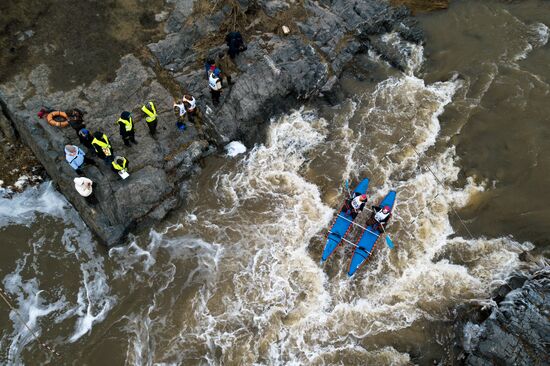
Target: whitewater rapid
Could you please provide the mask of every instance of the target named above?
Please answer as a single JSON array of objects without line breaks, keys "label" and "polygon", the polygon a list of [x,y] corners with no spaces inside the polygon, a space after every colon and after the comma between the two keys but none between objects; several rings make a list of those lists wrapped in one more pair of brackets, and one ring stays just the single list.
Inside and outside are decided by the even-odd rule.
[{"label": "whitewater rapid", "polygon": [[[211,176],[199,178],[192,188],[189,206],[147,233],[131,237],[128,245],[106,250],[99,247],[69,204],[48,182],[8,199],[0,199],[0,227],[25,226],[28,244],[18,249],[16,260],[1,281],[26,323],[44,340],[70,355],[71,345],[117,339],[126,365],[179,364],[379,364],[408,365],[411,361],[408,338],[427,342],[425,326],[452,321],[454,305],[483,298],[520,264],[519,254],[534,247],[507,237],[492,238],[472,237],[455,231],[451,223],[455,210],[475,202],[478,194],[491,189],[493,183],[469,176],[462,180],[455,147],[447,141],[462,127],[442,135],[441,115],[459,94],[462,98],[470,82],[456,75],[445,81],[428,83],[419,76],[424,59],[422,47],[404,42],[394,33],[383,39],[411,57],[406,71],[381,80],[375,87],[337,106],[333,120],[320,117],[320,112],[303,107],[271,122],[265,142],[248,149],[236,141],[226,148],[228,156]],[[369,201],[376,204],[391,188],[398,191],[393,221],[388,229],[397,248],[391,251],[380,242],[366,265],[350,280],[346,274],[352,248],[340,247],[324,266],[318,265],[326,231],[345,195],[342,183],[347,179],[354,183],[365,177],[370,177]],[[39,353],[38,343],[11,311],[9,329],[2,332],[0,343],[8,363],[21,365],[26,348]],[[548,42],[548,27],[536,23],[528,29],[540,39],[534,46]],[[508,56],[514,62],[530,52],[527,42]],[[56,227],[55,234],[47,236],[43,227]],[[385,63],[371,52],[373,62]],[[480,95],[467,99],[473,106]],[[47,353],[43,361],[55,362]]]}]

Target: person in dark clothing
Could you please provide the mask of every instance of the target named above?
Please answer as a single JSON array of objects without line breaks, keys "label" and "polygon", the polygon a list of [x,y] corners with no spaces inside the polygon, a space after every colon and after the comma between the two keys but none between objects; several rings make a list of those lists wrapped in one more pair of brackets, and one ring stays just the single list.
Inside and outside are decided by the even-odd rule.
[{"label": "person in dark clothing", "polygon": [[125,111],[121,113],[120,117],[117,121],[118,126],[119,124],[121,138],[126,146],[131,146],[130,141],[137,145],[137,141],[135,139],[135,133],[133,121],[130,112]]},{"label": "person in dark clothing", "polygon": [[113,150],[109,141],[107,135],[100,131],[98,131],[93,134],[94,137],[92,141],[92,145],[96,153],[99,158],[103,159],[106,164],[110,164],[113,160]]},{"label": "person in dark clothing", "polygon": [[69,111],[68,112],[69,124],[77,133],[82,129],[86,127],[86,126],[83,120],[85,112],[77,108],[74,108]]},{"label": "person in dark clothing", "polygon": [[94,150],[94,149],[92,145],[93,137],[91,133],[90,133],[87,129],[83,128],[77,132],[80,143],[90,150]]},{"label": "person in dark clothing", "polygon": [[233,59],[239,53],[243,51],[247,48],[240,32],[229,32],[231,33],[227,34],[225,39],[226,43],[229,48],[228,52],[229,56]]}]

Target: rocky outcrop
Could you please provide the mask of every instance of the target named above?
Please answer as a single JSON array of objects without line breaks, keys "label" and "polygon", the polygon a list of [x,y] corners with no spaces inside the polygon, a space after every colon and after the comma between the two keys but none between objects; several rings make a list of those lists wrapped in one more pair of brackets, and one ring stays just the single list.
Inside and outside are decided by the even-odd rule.
[{"label": "rocky outcrop", "polygon": [[517,275],[511,278],[507,283],[496,290],[493,298],[494,306],[489,312],[476,306],[466,305],[459,308],[456,329],[458,341],[458,352],[457,363],[474,366],[489,365],[509,365],[524,366],[546,365],[550,364],[550,268],[546,267],[530,276]]},{"label": "rocky outcrop", "polygon": [[[96,82],[86,87],[82,86],[67,92],[57,92],[50,90],[48,79],[49,69],[43,65],[36,68],[28,77],[18,75],[13,82],[0,86],[0,95],[5,113],[16,127],[22,139],[33,151],[59,189],[78,211],[83,219],[105,244],[112,245],[118,243],[131,228],[150,219],[157,219],[162,216],[158,211],[167,212],[175,206],[179,192],[178,185],[183,178],[192,174],[197,168],[192,163],[201,157],[208,146],[207,141],[197,140],[197,133],[192,125],[183,133],[174,128],[174,117],[171,108],[173,97],[155,80],[156,76],[150,68],[144,67],[136,57],[130,55],[123,58],[115,80],[107,84]],[[77,176],[75,171],[65,162],[63,148],[68,143],[79,145],[78,137],[73,129],[69,127],[62,129],[51,126],[37,117],[36,112],[44,105],[66,110],[74,106],[87,111],[85,122],[90,131],[101,130],[109,136],[115,153],[125,156],[129,160],[131,177],[122,181],[107,165],[97,159],[98,167],[88,166],[84,169],[84,174],[95,182],[95,192],[100,204],[90,206],[74,189],[73,178]],[[120,138],[116,122],[122,110],[131,111],[136,125],[136,138],[138,144],[131,147],[124,146]],[[159,126],[156,139],[150,137],[140,108],[143,103],[153,99],[159,108]],[[172,161],[175,155],[179,156],[177,162]],[[88,150],[88,156],[94,155]]]},{"label": "rocky outcrop", "polygon": [[[338,77],[357,53],[373,50],[398,68],[405,69],[407,55],[399,51],[399,42],[421,42],[422,33],[404,8],[394,8],[380,0],[269,1],[233,0],[224,2],[214,1],[173,0],[168,2],[171,9],[165,24],[165,38],[136,53],[140,58],[130,55],[122,58],[114,80],[107,82],[96,81],[64,92],[53,90],[50,78],[51,69],[46,65],[40,65],[27,75],[17,75],[13,81],[0,85],[0,100],[4,112],[23,140],[34,152],[60,190],[74,206],[91,229],[108,245],[119,243],[132,228],[163,217],[185,199],[187,193],[185,181],[199,170],[196,161],[215,149],[191,126],[183,133],[175,128],[172,107],[173,97],[181,97],[181,91],[189,92],[197,98],[208,140],[219,146],[232,140],[239,139],[250,145],[261,140],[266,124],[278,113],[286,112],[312,96],[326,94],[338,88]],[[75,131],[50,126],[35,116],[42,105],[63,109],[77,107],[87,111],[86,124],[91,131],[101,130],[109,135],[116,155],[126,156],[130,162],[130,178],[122,181],[100,161],[98,167],[87,167],[84,173],[96,183],[95,192],[100,203],[91,207],[74,189],[73,180],[76,174],[63,159],[63,146],[68,143],[79,144]],[[234,84],[224,88],[220,106],[212,106],[203,60],[226,50],[224,34],[236,27],[244,34],[248,49],[237,57],[231,71]],[[124,147],[115,123],[123,110],[131,111],[137,126],[138,146]],[[155,100],[160,115],[157,139],[149,137],[140,107],[147,100]],[[381,37],[390,34],[396,35],[397,42],[385,42]],[[284,35],[280,30],[283,23],[291,29],[290,35]]]}]

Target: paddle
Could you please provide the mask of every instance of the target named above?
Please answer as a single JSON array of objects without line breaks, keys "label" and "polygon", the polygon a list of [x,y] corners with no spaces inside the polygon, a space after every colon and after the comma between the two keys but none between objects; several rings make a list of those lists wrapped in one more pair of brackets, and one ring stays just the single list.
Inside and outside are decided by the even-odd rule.
[{"label": "paddle", "polygon": [[386,234],[385,239],[387,245],[390,249],[394,249],[394,245],[393,242],[390,237],[389,234],[386,233],[384,226],[382,223],[379,223],[379,226],[382,227],[382,231]]},{"label": "paddle", "polygon": [[348,198],[351,198],[352,197],[349,187],[348,183],[348,179],[346,179],[345,182],[345,186],[348,193]]},{"label": "paddle", "polygon": [[379,234],[373,232],[361,225],[354,222],[339,214],[338,213],[338,217],[339,217],[349,222],[358,227],[359,227],[364,230],[374,235],[379,236]]}]

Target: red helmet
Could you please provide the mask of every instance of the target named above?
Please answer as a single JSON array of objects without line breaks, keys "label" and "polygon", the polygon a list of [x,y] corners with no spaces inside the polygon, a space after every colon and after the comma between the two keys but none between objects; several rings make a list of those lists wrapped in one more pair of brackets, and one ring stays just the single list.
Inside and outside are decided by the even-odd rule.
[{"label": "red helmet", "polygon": [[367,199],[367,195],[365,194],[363,194],[360,196],[362,200],[366,200]]},{"label": "red helmet", "polygon": [[383,208],[383,212],[386,213],[390,212],[391,210],[390,206],[384,206]]}]

